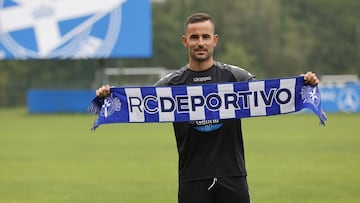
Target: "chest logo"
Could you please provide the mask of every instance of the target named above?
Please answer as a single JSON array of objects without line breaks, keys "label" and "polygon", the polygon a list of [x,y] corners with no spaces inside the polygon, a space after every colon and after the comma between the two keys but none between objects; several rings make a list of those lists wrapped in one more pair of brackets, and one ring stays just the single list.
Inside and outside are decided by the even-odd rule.
[{"label": "chest logo", "polygon": [[211,79],[211,76],[206,76],[204,77],[197,77],[193,78],[193,82],[202,82],[211,81],[212,77]]}]

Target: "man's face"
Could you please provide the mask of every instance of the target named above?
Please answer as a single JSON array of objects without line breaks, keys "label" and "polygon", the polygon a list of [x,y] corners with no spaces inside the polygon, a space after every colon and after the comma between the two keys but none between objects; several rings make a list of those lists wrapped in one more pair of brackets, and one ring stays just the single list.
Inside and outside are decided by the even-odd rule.
[{"label": "man's face", "polygon": [[212,58],[214,52],[214,48],[217,43],[218,37],[219,36],[214,34],[214,28],[213,24],[209,21],[205,21],[203,22],[193,23],[188,25],[186,31],[185,35],[182,38],[182,40],[184,47],[188,48],[189,55],[190,59],[194,60],[198,62],[202,62]]}]

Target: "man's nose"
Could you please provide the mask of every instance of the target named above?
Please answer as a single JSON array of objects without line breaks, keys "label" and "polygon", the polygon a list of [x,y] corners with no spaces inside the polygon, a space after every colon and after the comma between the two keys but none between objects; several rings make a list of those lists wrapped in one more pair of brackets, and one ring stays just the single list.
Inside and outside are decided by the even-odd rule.
[{"label": "man's nose", "polygon": [[200,37],[198,42],[198,46],[199,48],[203,48],[205,45],[203,38]]},{"label": "man's nose", "polygon": [[201,37],[199,37],[199,41],[198,42],[199,46],[202,45],[203,47],[204,43],[204,39]]}]

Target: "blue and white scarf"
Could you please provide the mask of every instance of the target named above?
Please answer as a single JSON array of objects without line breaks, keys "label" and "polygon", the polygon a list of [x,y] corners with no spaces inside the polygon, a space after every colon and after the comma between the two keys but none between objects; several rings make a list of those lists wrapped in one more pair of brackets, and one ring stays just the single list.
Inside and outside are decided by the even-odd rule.
[{"label": "blue and white scarf", "polygon": [[326,119],[326,115],[321,106],[320,92],[317,86],[305,85],[303,77],[293,77],[291,78],[285,78],[242,82],[196,85],[160,87],[149,86],[139,87],[118,87],[110,88],[110,95],[105,98],[96,97],[89,107],[89,111],[98,114],[98,119],[94,122],[93,130],[102,124],[117,123],[167,122],[175,122],[240,118],[286,114],[299,111],[305,108],[309,108],[319,117],[321,125],[325,125]]}]

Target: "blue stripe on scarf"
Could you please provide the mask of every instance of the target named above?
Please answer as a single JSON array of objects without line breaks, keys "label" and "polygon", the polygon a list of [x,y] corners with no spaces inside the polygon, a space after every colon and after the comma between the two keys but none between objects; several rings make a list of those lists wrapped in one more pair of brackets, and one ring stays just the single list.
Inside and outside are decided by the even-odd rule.
[{"label": "blue stripe on scarf", "polygon": [[279,104],[278,106],[277,104],[276,106],[276,102],[271,102],[271,98],[275,95],[275,93],[274,89],[279,89],[281,84],[268,81],[264,81],[266,82],[265,90],[266,94],[261,94],[261,97],[263,97],[265,102],[270,104],[266,104],[269,105],[271,104],[271,107],[268,107],[266,110],[267,115],[278,114],[280,114],[281,113]]},{"label": "blue stripe on scarf", "polygon": [[[216,107],[220,105],[217,101],[215,97],[216,94],[217,96],[218,88],[216,84],[210,84],[202,87],[203,91],[203,95],[206,97],[214,97],[214,99],[210,100],[211,106],[212,104],[215,108]],[[219,110],[213,110],[205,109],[205,116],[207,117],[218,118],[220,117]]]},{"label": "blue stripe on scarf", "polygon": [[[152,110],[158,108],[157,104],[153,99],[151,96],[149,99],[148,105],[149,107],[149,111],[144,111],[144,119],[146,120],[144,121],[154,119],[152,120],[158,121],[159,119],[159,114],[153,111],[155,110]],[[146,88],[142,89],[141,88],[141,92],[142,98],[146,98],[150,95],[157,96],[156,91],[156,89],[152,88]]]},{"label": "blue stripe on scarf", "polygon": [[89,107],[89,111],[93,112],[99,115],[94,125],[93,129],[102,124],[114,123],[165,122],[176,122],[202,120],[214,120],[234,118],[241,118],[285,114],[299,111],[304,108],[310,108],[320,119],[322,125],[324,125],[326,120],[326,115],[321,106],[321,98],[319,90],[317,86],[304,85],[303,77],[294,77],[292,78],[287,78],[230,83],[196,85],[186,86],[156,87],[149,86],[143,87],[131,87],[111,88],[109,97],[103,99],[96,97]]},{"label": "blue stripe on scarf", "polygon": [[[235,116],[236,118],[247,117],[251,117],[250,113],[250,109],[242,108],[243,109],[239,109],[235,110]],[[244,92],[249,91],[249,88],[248,83],[243,84],[241,83],[234,83],[234,92]],[[240,98],[239,103],[246,103],[248,102],[243,99],[245,98]]]},{"label": "blue stripe on scarf", "polygon": [[[173,98],[179,97],[177,96],[179,95],[187,95],[187,90],[186,86],[176,86],[172,88],[172,94]],[[174,111],[173,114],[175,121],[183,121],[190,120],[190,115],[188,113],[180,112],[176,113],[178,112]],[[176,105],[181,105],[181,102],[180,102]]]}]

